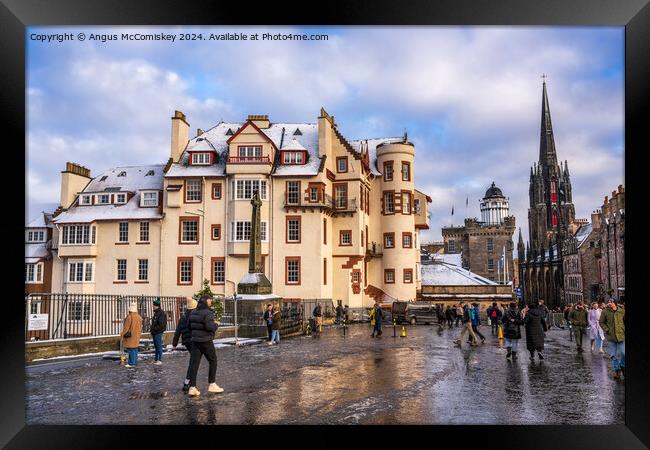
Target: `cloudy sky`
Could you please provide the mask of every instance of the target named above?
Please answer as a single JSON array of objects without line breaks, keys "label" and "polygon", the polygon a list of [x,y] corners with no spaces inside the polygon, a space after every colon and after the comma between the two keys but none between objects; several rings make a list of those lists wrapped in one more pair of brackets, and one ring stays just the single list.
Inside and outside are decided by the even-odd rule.
[{"label": "cloudy sky", "polygon": [[[415,186],[432,197],[431,228],[422,240],[441,240],[441,226],[462,223],[464,217],[481,217],[478,203],[493,179],[510,199],[512,211],[526,239],[529,169],[538,158],[541,105],[541,73],[548,74],[547,87],[559,160],[568,160],[577,217],[586,217],[602,203],[603,197],[624,182],[624,28],[514,27],[371,27],[175,28],[41,27],[28,29],[27,103],[28,129],[26,219],[32,219],[41,209],[55,209],[60,197],[60,172],[68,160],[87,166],[96,174],[112,166],[165,163],[169,155],[170,118],[175,109],[185,112],[194,134],[196,127],[206,129],[221,121],[243,121],[248,114],[268,114],[273,122],[316,122],[321,105],[334,116],[347,139],[407,135],[416,147]],[[116,34],[127,33],[226,33],[327,33],[327,41],[105,41],[40,42],[29,39],[32,33]]]}]

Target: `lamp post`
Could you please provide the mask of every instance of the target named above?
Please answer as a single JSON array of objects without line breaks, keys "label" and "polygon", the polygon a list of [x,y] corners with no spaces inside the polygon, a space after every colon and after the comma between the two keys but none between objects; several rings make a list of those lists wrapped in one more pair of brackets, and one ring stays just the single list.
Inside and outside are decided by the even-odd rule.
[{"label": "lamp post", "polygon": [[203,283],[204,277],[204,253],[205,241],[204,236],[205,226],[204,211],[199,209],[196,210],[200,212],[197,213],[189,211],[185,211],[185,213],[194,216],[198,216],[202,218],[201,223],[201,256],[197,255],[201,260],[201,278],[200,282]]},{"label": "lamp post", "polygon": [[238,337],[238,333],[237,312],[237,298],[236,285],[233,281],[229,280],[224,280],[233,284],[233,297],[232,295],[234,306],[234,316],[235,338],[235,346],[239,346]]}]

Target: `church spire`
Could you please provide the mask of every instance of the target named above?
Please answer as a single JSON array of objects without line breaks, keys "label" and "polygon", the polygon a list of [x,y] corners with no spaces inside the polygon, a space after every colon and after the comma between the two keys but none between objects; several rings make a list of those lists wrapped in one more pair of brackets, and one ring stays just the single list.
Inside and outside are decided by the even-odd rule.
[{"label": "church spire", "polygon": [[551,118],[550,109],[548,100],[545,80],[545,76],[543,76],[542,108],[541,117],[540,144],[539,165],[548,168],[557,164],[557,160]]}]

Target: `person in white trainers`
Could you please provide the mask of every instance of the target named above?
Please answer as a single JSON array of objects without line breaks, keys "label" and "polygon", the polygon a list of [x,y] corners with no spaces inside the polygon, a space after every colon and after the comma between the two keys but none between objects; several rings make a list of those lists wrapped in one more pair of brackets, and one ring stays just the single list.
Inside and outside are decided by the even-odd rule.
[{"label": "person in white trainers", "polygon": [[120,337],[123,341],[123,345],[128,354],[128,360],[125,367],[130,368],[137,366],[138,354],[138,348],[140,339],[142,332],[143,319],[138,313],[136,303],[131,303],[129,307],[127,316],[124,321],[123,328],[120,334]]},{"label": "person in white trainers", "polygon": [[200,391],[196,387],[196,379],[202,356],[205,356],[209,363],[208,380],[209,384],[208,391],[215,393],[224,392],[223,388],[219,387],[216,383],[217,358],[213,342],[215,332],[217,328],[213,311],[209,308],[212,300],[210,296],[203,296],[198,300],[197,308],[192,311],[190,315],[189,320],[192,336],[192,345],[190,378],[188,396],[196,396],[200,395]]}]

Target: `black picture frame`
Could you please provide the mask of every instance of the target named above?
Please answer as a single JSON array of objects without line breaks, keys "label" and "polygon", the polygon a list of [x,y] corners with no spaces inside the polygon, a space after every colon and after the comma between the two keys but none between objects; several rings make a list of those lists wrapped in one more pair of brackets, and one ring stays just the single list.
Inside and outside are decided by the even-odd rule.
[{"label": "black picture frame", "polygon": [[[627,339],[625,425],[577,426],[439,426],[403,428],[385,427],[339,427],[333,432],[327,427],[300,428],[307,433],[290,440],[299,445],[307,445],[319,439],[337,446],[359,432],[367,435],[369,446],[374,441],[386,445],[388,440],[375,441],[380,433],[393,440],[395,445],[421,445],[411,441],[414,432],[426,441],[441,443],[443,437],[451,439],[446,445],[494,446],[500,448],[551,448],[636,449],[650,446],[650,363],[646,334],[648,314],[640,285],[644,263],[634,264],[636,260],[643,261],[642,206],[647,189],[640,186],[644,170],[643,157],[649,148],[646,116],[649,110],[650,86],[650,6],[647,1],[542,0],[453,0],[396,2],[387,0],[359,1],[332,0],[312,5],[304,3],[281,7],[275,1],[261,4],[233,2],[153,0],[86,1],[80,0],[3,0],[0,5],[1,103],[0,113],[4,139],[2,153],[7,175],[17,179],[4,185],[7,199],[12,199],[17,186],[24,186],[24,161],[25,141],[25,26],[41,25],[233,25],[237,24],[370,25],[522,25],[625,26],[625,175],[628,222],[626,243]],[[25,426],[24,351],[24,305],[20,300],[23,288],[21,267],[15,259],[25,251],[19,239],[6,239],[4,253],[10,255],[4,274],[11,289],[4,299],[1,400],[3,410],[0,416],[0,444],[9,448],[81,448],[134,447],[137,441],[156,446],[169,442],[171,432],[192,447],[199,445],[199,439],[206,439],[219,446],[226,434],[259,445],[268,445],[269,433],[278,432],[278,427],[259,427],[253,431],[267,436],[245,437],[239,427],[184,427],[58,426]],[[19,199],[7,202],[5,219],[0,226],[5,236],[22,235],[24,212]],[[279,430],[283,437],[294,431]],[[281,446],[290,443],[283,439],[276,442]]]}]

